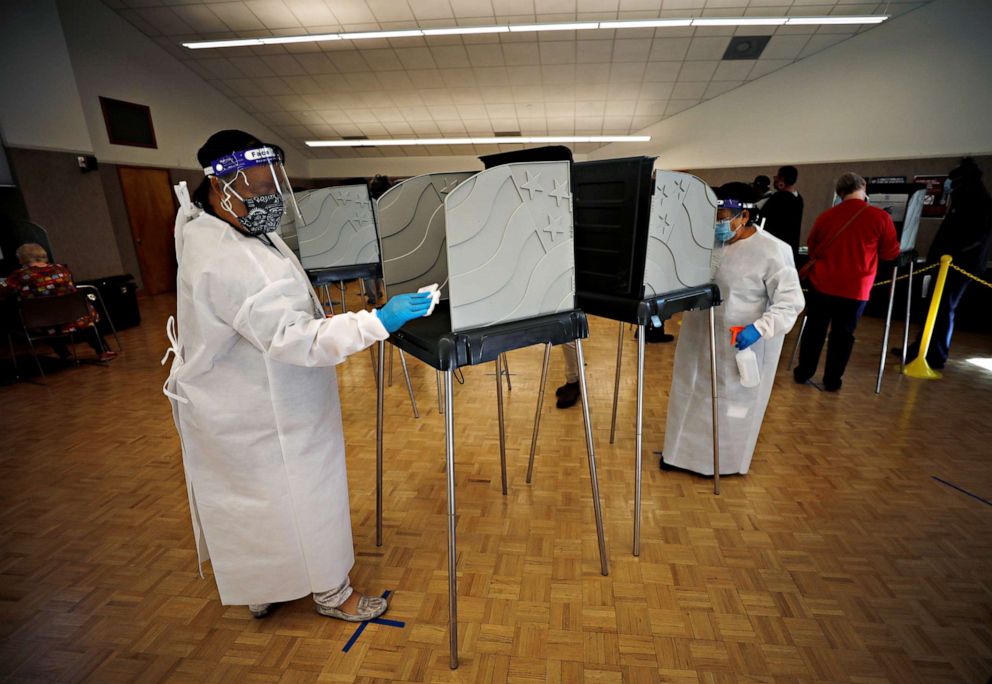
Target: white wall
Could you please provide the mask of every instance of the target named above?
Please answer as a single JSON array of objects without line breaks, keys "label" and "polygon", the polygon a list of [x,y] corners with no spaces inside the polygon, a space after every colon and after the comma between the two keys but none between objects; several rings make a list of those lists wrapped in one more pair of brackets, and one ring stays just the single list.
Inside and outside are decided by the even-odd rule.
[{"label": "white wall", "polygon": [[1,0],[0,7],[0,126],[6,146],[84,152],[92,151],[91,137],[81,107],[55,0]]},{"label": "white wall", "polygon": [[[642,130],[653,140],[635,153],[658,155],[659,168],[704,168],[946,156],[992,153],[992,3],[987,0],[938,0],[783,69]],[[590,155],[590,159],[630,156],[630,146],[608,145]]]},{"label": "white wall", "polygon": [[[195,152],[211,133],[224,128],[240,128],[283,146],[289,155],[288,169],[292,175],[308,176],[307,153],[288,144],[98,0],[0,0],[0,129],[7,147],[92,153],[104,162],[196,169]],[[100,95],[150,105],[158,146],[157,150],[109,144],[99,100]]]}]

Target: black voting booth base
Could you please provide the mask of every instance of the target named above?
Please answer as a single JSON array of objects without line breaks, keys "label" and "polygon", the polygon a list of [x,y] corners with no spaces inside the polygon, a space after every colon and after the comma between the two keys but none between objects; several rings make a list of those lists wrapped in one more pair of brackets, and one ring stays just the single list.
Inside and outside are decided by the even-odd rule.
[{"label": "black voting booth base", "polygon": [[[579,364],[584,426],[599,549],[601,575],[608,575],[608,565],[589,410],[581,344],[580,340],[588,336],[588,322],[584,312],[575,309],[538,317],[456,332],[451,331],[449,303],[445,301],[438,304],[431,316],[411,321],[389,338],[390,343],[444,373],[444,407],[448,519],[449,639],[450,668],[458,668],[457,616],[456,517],[455,501],[453,413],[454,409],[452,375],[457,368],[494,361],[497,365],[496,381],[500,415],[501,466],[504,496],[506,492],[506,464],[504,438],[502,426],[502,374],[499,367],[501,356],[506,352],[539,344],[545,344],[545,361],[550,355],[550,346],[575,341]],[[377,546],[382,545],[383,402],[384,364],[380,361],[377,368],[376,539]],[[537,410],[539,414],[543,402],[545,373],[542,378]],[[379,359],[384,358],[384,341],[380,346]]]}]

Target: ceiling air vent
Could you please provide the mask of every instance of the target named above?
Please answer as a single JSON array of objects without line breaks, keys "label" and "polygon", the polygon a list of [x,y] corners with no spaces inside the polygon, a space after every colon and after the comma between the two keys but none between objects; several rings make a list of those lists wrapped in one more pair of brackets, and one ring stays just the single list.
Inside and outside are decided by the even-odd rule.
[{"label": "ceiling air vent", "polygon": [[736,36],[732,38],[727,47],[722,59],[725,60],[754,60],[758,59],[770,40],[770,36]]},{"label": "ceiling air vent", "polygon": [[521,132],[519,131],[494,131],[494,137],[521,137]]}]

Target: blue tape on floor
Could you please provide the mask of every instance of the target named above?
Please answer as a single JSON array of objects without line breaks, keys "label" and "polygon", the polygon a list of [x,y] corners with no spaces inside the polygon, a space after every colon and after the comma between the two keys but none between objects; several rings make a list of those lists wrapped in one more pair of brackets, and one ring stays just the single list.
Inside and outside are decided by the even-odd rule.
[{"label": "blue tape on floor", "polygon": [[992,501],[986,499],[943,479],[936,476],[932,476],[933,479],[979,501],[987,505],[992,506]]},{"label": "blue tape on floor", "polygon": [[[373,620],[361,623],[356,629],[341,651],[347,654],[357,641],[368,625],[372,623],[392,627],[401,628],[405,628],[405,622],[381,618],[375,618]],[[388,590],[382,594],[381,598],[388,599],[392,591]]]}]

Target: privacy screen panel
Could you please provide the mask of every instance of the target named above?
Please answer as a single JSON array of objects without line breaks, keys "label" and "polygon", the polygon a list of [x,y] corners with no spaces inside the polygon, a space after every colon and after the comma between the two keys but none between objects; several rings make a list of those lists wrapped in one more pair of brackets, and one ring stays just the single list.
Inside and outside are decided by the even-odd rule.
[{"label": "privacy screen panel", "polygon": [[383,275],[387,295],[391,297],[397,294],[415,292],[421,287],[435,283],[441,285],[442,299],[448,299],[448,266],[446,252],[446,236],[444,198],[459,184],[472,176],[475,172],[457,172],[420,175],[406,180],[393,186],[377,200],[377,208]]},{"label": "privacy screen panel", "polygon": [[650,217],[644,274],[645,296],[653,296],[681,289],[702,285],[712,281],[711,258],[715,240],[716,196],[707,184],[695,176],[669,171],[657,170],[650,212]]},{"label": "privacy screen panel", "polygon": [[366,184],[324,188],[297,193],[296,198],[304,222],[297,226],[298,243],[302,264],[307,270],[379,263],[379,250],[375,219],[372,205]]},{"label": "privacy screen panel", "polygon": [[482,171],[460,185],[448,195],[445,202],[452,330],[457,331],[540,316],[574,308],[574,251],[570,165],[567,161],[504,164]]}]

